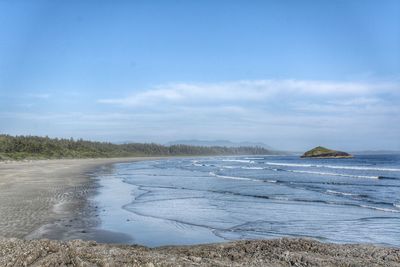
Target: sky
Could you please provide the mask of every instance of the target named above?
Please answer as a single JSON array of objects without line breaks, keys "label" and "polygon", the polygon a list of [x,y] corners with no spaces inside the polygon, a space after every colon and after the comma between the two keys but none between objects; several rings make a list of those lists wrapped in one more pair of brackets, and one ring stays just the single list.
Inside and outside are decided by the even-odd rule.
[{"label": "sky", "polygon": [[48,1],[0,0],[0,133],[15,135],[40,135],[117,142],[131,141],[165,143],[169,141],[186,139],[243,141],[262,142],[277,149],[302,150],[319,145],[345,150],[400,150],[400,0],[357,0],[195,1],[130,1],[58,0]]}]

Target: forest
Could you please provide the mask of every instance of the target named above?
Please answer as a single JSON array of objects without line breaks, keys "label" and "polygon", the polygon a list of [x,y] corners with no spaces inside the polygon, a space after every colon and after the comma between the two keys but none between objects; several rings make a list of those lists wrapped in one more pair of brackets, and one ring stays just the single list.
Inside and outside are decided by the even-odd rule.
[{"label": "forest", "polygon": [[99,158],[122,157],[145,156],[191,156],[226,155],[262,155],[274,153],[272,151],[259,147],[223,147],[217,146],[211,147],[183,145],[174,145],[168,146],[152,143],[137,143],[117,144],[106,142],[89,141],[80,139],[76,140],[72,138],[68,139],[64,139],[34,136],[15,136],[0,134],[0,160],[44,159],[77,158]]}]

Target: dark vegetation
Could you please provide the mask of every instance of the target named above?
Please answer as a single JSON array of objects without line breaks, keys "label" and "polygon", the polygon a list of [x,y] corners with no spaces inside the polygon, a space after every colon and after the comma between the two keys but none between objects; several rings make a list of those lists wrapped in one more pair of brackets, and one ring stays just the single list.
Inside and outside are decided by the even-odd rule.
[{"label": "dark vegetation", "polygon": [[352,158],[353,156],[345,152],[333,150],[320,146],[319,146],[304,153],[301,157],[304,158]]},{"label": "dark vegetation", "polygon": [[167,146],[151,143],[139,143],[117,144],[102,142],[95,142],[82,140],[66,139],[32,136],[20,136],[0,135],[0,160],[38,159],[75,158],[124,157],[135,156],[190,156],[213,155],[251,155],[272,154],[269,150],[259,147],[210,147],[181,145],[175,145]]}]

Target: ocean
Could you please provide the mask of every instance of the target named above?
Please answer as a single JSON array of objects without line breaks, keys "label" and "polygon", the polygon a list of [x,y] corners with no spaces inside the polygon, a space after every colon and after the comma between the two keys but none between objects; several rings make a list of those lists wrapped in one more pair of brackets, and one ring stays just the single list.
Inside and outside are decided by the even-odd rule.
[{"label": "ocean", "polygon": [[305,237],[314,238],[323,242],[346,243],[367,243],[400,247],[400,155],[357,155],[351,159],[301,159],[297,156],[257,156],[180,158],[117,164],[102,167],[93,174],[99,186],[98,193],[90,201],[99,207],[99,229],[128,235],[130,240],[120,242],[140,244],[153,247],[165,245],[179,245],[209,243],[246,239],[259,239],[285,237]]}]

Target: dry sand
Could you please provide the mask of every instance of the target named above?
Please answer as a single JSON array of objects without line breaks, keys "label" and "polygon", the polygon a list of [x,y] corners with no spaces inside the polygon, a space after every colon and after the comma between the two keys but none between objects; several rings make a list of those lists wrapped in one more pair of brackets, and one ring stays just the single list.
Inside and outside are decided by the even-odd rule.
[{"label": "dry sand", "polygon": [[[22,240],[26,239],[47,238],[66,239],[77,238],[90,239],[90,235],[100,233],[88,233],[79,230],[79,225],[88,223],[81,218],[91,217],[84,214],[87,197],[95,192],[96,184],[90,177],[90,173],[98,166],[119,162],[142,160],[144,158],[124,158],[122,159],[99,159],[53,160],[0,163],[0,266],[141,266],[306,266],[400,266],[400,249],[379,247],[367,245],[344,245],[324,244],[316,241],[303,239],[283,239],[252,241],[241,241],[228,243],[193,246],[165,247],[152,249],[140,246],[100,244],[90,241]],[[114,233],[113,237],[120,240],[124,237]],[[83,225],[81,229],[86,229],[87,225]],[[110,233],[101,233],[107,237]],[[71,231],[65,231],[69,227]]]}]

